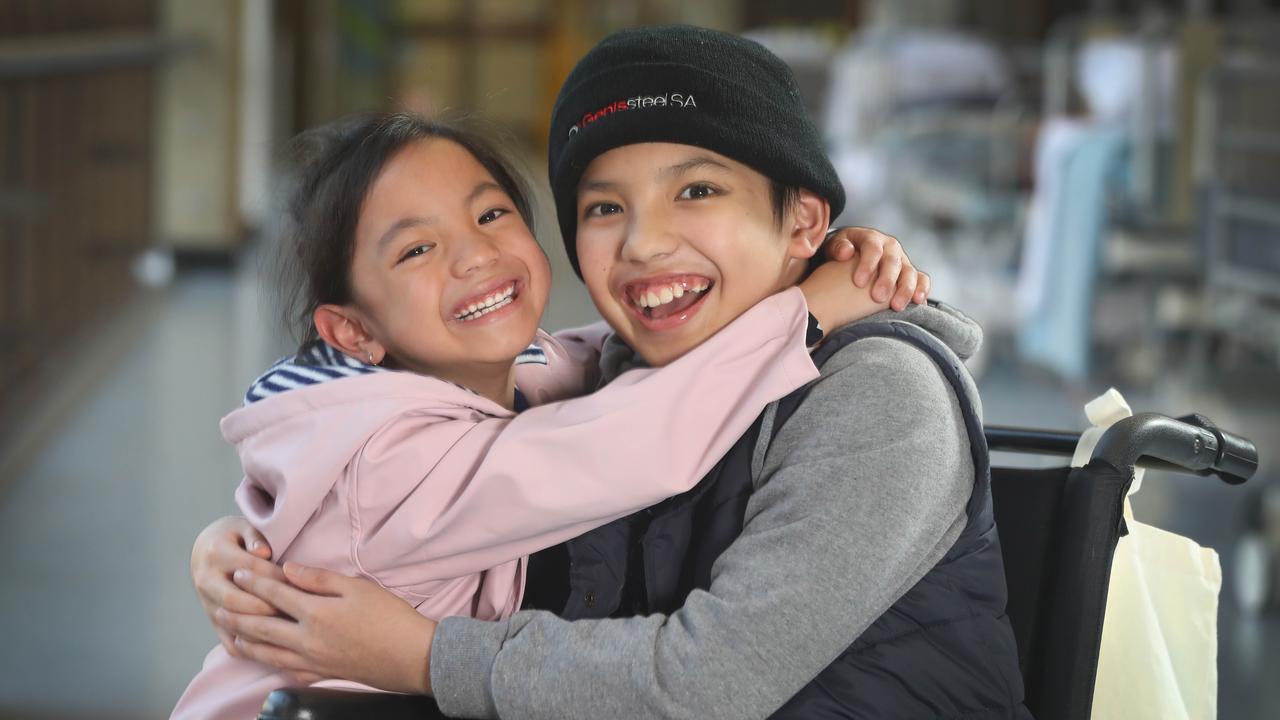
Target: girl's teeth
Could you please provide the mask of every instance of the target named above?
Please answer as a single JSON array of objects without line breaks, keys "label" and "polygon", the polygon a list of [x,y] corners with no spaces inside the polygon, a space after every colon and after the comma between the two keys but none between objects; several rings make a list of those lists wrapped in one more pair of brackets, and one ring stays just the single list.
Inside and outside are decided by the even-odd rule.
[{"label": "girl's teeth", "polygon": [[467,316],[472,315],[487,308],[492,308],[513,296],[515,285],[513,284],[503,291],[487,297],[482,300],[467,306],[457,317],[461,319]]},{"label": "girl's teeth", "polygon": [[669,287],[665,287],[660,291],[659,298],[661,304],[665,304],[673,301],[674,297],[675,297],[673,291]]},{"label": "girl's teeth", "polygon": [[672,292],[674,298],[681,298],[685,292],[682,285],[675,285]]}]

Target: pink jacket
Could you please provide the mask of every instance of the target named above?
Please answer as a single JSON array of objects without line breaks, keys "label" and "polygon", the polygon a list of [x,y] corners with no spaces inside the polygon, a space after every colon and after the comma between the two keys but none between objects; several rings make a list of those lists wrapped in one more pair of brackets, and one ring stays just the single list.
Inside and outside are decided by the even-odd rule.
[{"label": "pink jacket", "polygon": [[[792,289],[760,302],[708,341],[662,369],[632,369],[595,394],[514,413],[474,393],[435,378],[400,372],[382,372],[291,390],[233,411],[221,421],[223,436],[237,447],[246,476],[235,494],[240,509],[269,542],[278,563],[288,560],[370,578],[433,618],[455,615],[500,620],[520,608],[526,556],[691,488],[744,433],[766,405],[818,377],[804,344],[807,310],[800,290]],[[173,718],[253,718],[270,691],[289,683],[272,668],[232,657],[216,647],[175,708]],[[519,386],[535,403],[579,390],[593,336],[565,336],[565,343],[540,333],[539,340],[550,357],[550,366],[520,366]]]}]

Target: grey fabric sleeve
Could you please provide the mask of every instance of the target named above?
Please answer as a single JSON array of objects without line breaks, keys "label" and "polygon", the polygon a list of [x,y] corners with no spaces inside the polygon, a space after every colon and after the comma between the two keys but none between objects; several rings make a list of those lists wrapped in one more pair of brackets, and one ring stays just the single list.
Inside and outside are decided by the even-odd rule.
[{"label": "grey fabric sleeve", "polygon": [[965,527],[964,507],[973,488],[972,461],[958,403],[950,386],[926,355],[900,341],[876,338],[856,342],[830,359],[805,402],[797,409],[766,453],[742,534],[716,562],[709,591],[694,591],[673,615],[569,622],[542,611],[522,611],[500,624],[453,617],[439,624],[432,651],[431,677],[439,704],[446,713],[463,717],[546,718],[657,717],[672,718],[765,717],[811,680],[943,556]]}]

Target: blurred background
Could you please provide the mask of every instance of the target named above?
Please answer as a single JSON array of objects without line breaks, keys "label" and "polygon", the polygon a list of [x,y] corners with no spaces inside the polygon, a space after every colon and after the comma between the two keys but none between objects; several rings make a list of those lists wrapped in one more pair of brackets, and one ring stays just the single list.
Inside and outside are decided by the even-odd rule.
[{"label": "blurred background", "polygon": [[1150,473],[1134,503],[1137,517],[1219,550],[1225,571],[1219,627],[1220,717],[1280,718],[1280,465],[1280,11],[1280,2],[1259,0],[702,0],[0,0],[0,638],[0,717],[165,717],[215,639],[190,588],[187,567],[192,538],[213,518],[230,513],[240,467],[216,427],[257,374],[291,345],[276,324],[259,263],[270,248],[274,157],[291,134],[356,110],[401,108],[477,115],[493,126],[539,187],[539,234],[558,278],[545,326],[555,329],[591,321],[595,313],[563,256],[544,183],[546,122],[559,84],[580,55],[612,29],[682,21],[747,34],[791,63],[850,197],[842,223],[873,226],[901,238],[913,261],[934,276],[934,296],[965,309],[985,325],[986,345],[970,366],[982,387],[988,423],[1083,429],[1083,403],[1114,385],[1138,411],[1199,412],[1258,442],[1263,466],[1248,486],[1229,487],[1208,479]]}]

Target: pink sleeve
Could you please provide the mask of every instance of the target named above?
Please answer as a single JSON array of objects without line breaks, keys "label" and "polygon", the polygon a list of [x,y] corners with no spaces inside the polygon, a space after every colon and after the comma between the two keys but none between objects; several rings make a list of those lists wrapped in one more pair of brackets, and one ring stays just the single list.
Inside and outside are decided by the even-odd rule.
[{"label": "pink sleeve", "polygon": [[532,405],[539,405],[581,396],[595,390],[600,378],[599,363],[602,346],[612,330],[605,322],[600,322],[583,327],[559,331],[553,335],[539,330],[534,342],[544,350],[548,364],[523,364],[516,367],[516,384]]},{"label": "pink sleeve", "polygon": [[[735,443],[767,405],[819,376],[805,348],[806,308],[801,292],[794,288],[762,301],[706,342],[664,368],[629,370],[600,391],[579,399],[536,407],[512,419],[490,419],[475,423],[440,423],[430,415],[404,417],[370,440],[358,460],[353,498],[357,531],[352,555],[358,567],[390,588],[403,587],[482,571],[554,544],[691,488]],[[403,484],[386,481],[403,477],[419,478],[407,496]]]}]

